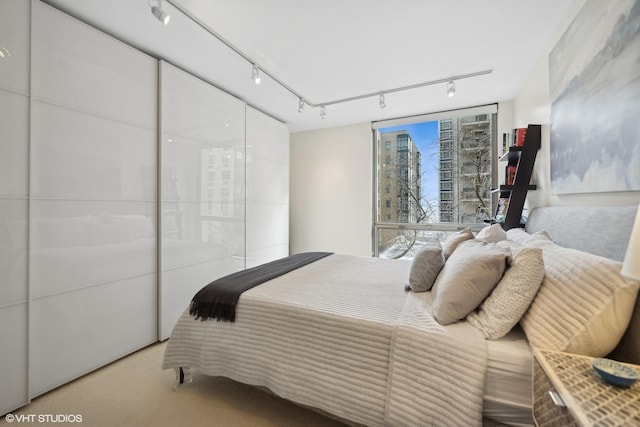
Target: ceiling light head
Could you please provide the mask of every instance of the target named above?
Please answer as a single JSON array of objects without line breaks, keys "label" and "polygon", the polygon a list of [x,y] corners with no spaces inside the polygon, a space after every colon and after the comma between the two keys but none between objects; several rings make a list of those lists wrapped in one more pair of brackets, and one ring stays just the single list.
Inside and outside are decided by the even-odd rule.
[{"label": "ceiling light head", "polygon": [[451,98],[454,97],[456,90],[455,88],[455,84],[453,80],[451,80],[448,82],[447,89],[447,96]]},{"label": "ceiling light head", "polygon": [[259,85],[261,83],[261,79],[259,69],[254,63],[252,70],[252,79],[256,85]]},{"label": "ceiling light head", "polygon": [[325,119],[327,115],[327,113],[324,105],[323,107],[322,105],[320,115],[321,119]]},{"label": "ceiling light head", "polygon": [[152,13],[162,24],[166,25],[168,24],[170,20],[170,16],[167,12],[163,10],[162,4],[162,0],[156,0],[156,4],[152,6],[152,0],[147,1],[151,7],[151,11]]},{"label": "ceiling light head", "polygon": [[10,57],[11,55],[8,49],[7,49],[3,46],[1,46],[0,49],[0,59],[2,59]]},{"label": "ceiling light head", "polygon": [[303,99],[301,98],[299,98],[298,111],[300,113],[302,113],[303,112],[305,103]]},{"label": "ceiling light head", "polygon": [[380,94],[379,97],[379,105],[381,109],[384,109],[386,107],[385,98],[384,94]]}]

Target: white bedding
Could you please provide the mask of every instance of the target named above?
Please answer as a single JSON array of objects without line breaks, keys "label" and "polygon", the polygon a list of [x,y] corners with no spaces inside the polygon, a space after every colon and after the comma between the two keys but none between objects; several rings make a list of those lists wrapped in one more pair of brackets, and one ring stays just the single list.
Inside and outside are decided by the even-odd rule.
[{"label": "white bedding", "polygon": [[516,327],[504,337],[498,340],[488,340],[488,366],[485,386],[484,405],[484,417],[506,424],[521,426],[533,426],[532,409],[532,362],[533,358],[531,349],[524,333],[520,327]]},{"label": "white bedding", "polygon": [[194,320],[186,310],[176,325],[167,346],[163,363],[163,369],[183,367],[194,368],[205,374],[226,376],[241,382],[266,387],[280,396],[298,403],[323,410],[341,418],[369,426],[387,425],[481,425],[483,398],[500,396],[501,383],[489,384],[485,397],[485,376],[488,362],[487,345],[480,332],[465,322],[443,327],[432,318],[430,307],[430,293],[407,293],[403,290],[411,262],[339,255],[335,254],[244,292],[238,304],[235,323]]}]

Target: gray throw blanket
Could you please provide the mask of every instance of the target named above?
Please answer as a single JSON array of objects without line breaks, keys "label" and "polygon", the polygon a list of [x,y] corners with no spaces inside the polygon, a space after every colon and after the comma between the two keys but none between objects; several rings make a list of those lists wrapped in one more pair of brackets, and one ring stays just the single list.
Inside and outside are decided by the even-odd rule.
[{"label": "gray throw blanket", "polygon": [[211,282],[200,290],[191,301],[190,314],[204,321],[211,318],[221,321],[235,322],[235,308],[240,296],[244,291],[296,269],[332,254],[328,252],[307,252],[290,256],[248,269],[231,274]]}]

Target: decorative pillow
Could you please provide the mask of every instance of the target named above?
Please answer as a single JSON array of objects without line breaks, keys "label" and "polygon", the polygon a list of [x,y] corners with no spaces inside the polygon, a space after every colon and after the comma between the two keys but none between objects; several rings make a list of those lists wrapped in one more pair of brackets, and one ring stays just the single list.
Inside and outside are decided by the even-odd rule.
[{"label": "decorative pillow", "polygon": [[469,227],[468,227],[460,231],[453,233],[446,238],[442,244],[443,252],[445,260],[450,257],[459,244],[467,240],[474,239],[474,236]]},{"label": "decorative pillow", "polygon": [[523,242],[532,236],[532,235],[525,231],[524,229],[520,228],[513,228],[506,231],[506,235],[508,240],[511,240],[518,243],[522,243]]},{"label": "decorative pillow", "polygon": [[486,339],[493,340],[503,337],[518,323],[527,310],[538,291],[544,275],[544,266],[542,249],[525,247],[515,251],[512,263],[506,270],[502,278],[493,291],[481,305],[478,311],[471,312],[467,317],[467,321],[473,326],[482,331]]},{"label": "decorative pillow", "polygon": [[624,333],[630,321],[638,291],[638,283],[624,278],[620,275],[621,263],[582,251],[562,247],[552,242],[546,233],[536,233],[524,243],[525,247],[542,248],[545,268],[545,275],[538,293],[521,321],[522,326],[532,346],[596,357],[605,356],[616,346]]},{"label": "decorative pillow", "polygon": [[409,284],[412,291],[417,292],[427,291],[431,289],[436,278],[443,266],[445,261],[440,241],[432,241],[424,245],[415,256],[412,261],[409,278]]},{"label": "decorative pillow", "polygon": [[507,239],[507,233],[500,224],[494,224],[484,228],[477,233],[476,239],[484,241],[490,243],[496,243]]},{"label": "decorative pillow", "polygon": [[433,288],[433,315],[440,324],[446,325],[462,319],[475,309],[485,299],[500,280],[505,270],[507,262],[510,258],[510,250],[500,247],[493,243],[488,243],[474,239],[460,244],[445,264],[437,278]]}]

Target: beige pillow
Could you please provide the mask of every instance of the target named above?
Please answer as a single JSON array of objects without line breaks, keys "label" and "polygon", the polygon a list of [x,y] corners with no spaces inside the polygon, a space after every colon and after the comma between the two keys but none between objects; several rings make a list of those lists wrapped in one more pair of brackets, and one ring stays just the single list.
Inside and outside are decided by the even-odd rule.
[{"label": "beige pillow", "polygon": [[520,320],[529,307],[541,284],[544,274],[544,267],[542,250],[537,248],[529,248],[525,247],[515,251],[511,265],[507,268],[501,280],[478,309],[467,316],[467,321],[473,326],[482,331],[486,339],[494,340],[505,336]]},{"label": "beige pillow", "polygon": [[436,278],[443,266],[445,262],[441,244],[438,240],[427,242],[418,252],[415,256],[412,261],[409,278],[409,284],[412,291],[417,292],[423,292],[431,289]]},{"label": "beige pillow", "polygon": [[525,247],[542,248],[545,268],[545,275],[538,293],[522,320],[521,324],[532,346],[596,357],[605,356],[616,346],[629,324],[638,291],[638,283],[624,278],[620,275],[621,263],[582,251],[562,247],[552,242],[545,233],[536,233],[524,243]]},{"label": "beige pillow", "polygon": [[473,239],[474,236],[469,227],[468,227],[460,231],[453,233],[446,238],[442,244],[443,252],[445,259],[449,258],[459,244],[467,240]]},{"label": "beige pillow", "polygon": [[490,243],[496,243],[507,239],[507,232],[503,229],[501,225],[496,223],[490,226],[484,228],[477,233],[476,239],[484,241]]},{"label": "beige pillow", "polygon": [[433,315],[440,324],[445,325],[461,320],[477,307],[487,296],[501,279],[510,256],[510,250],[500,247],[495,244],[479,241],[474,239],[461,243],[447,261],[437,278],[433,288]]}]

